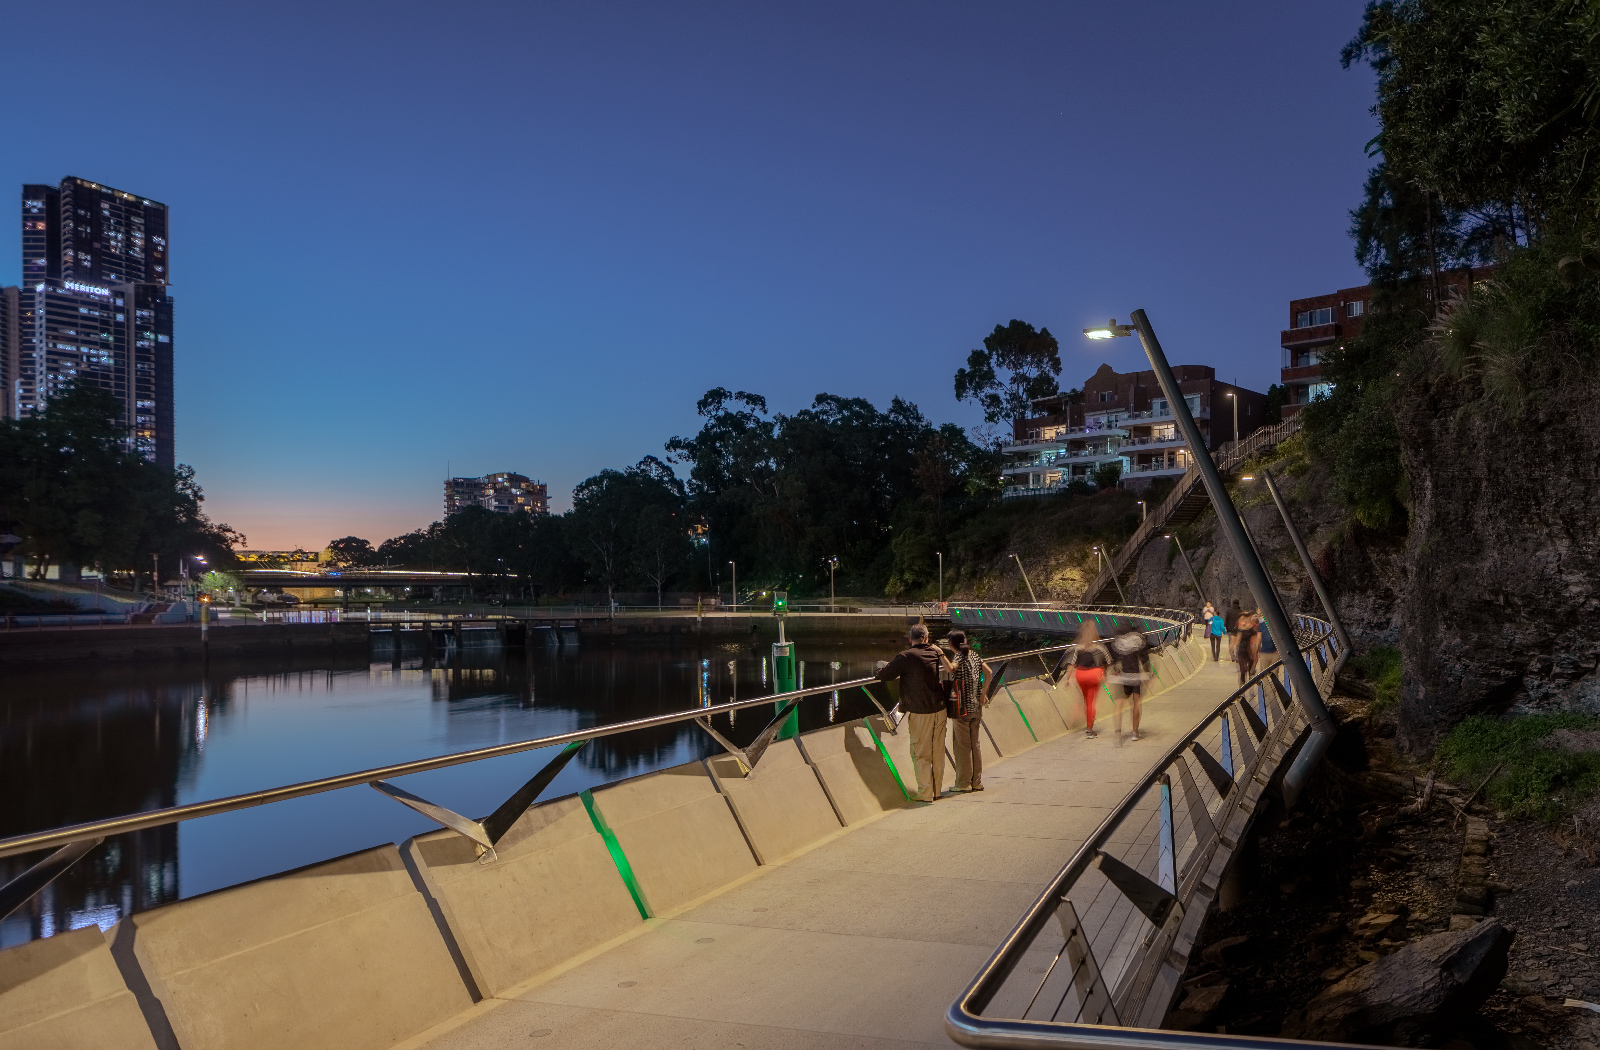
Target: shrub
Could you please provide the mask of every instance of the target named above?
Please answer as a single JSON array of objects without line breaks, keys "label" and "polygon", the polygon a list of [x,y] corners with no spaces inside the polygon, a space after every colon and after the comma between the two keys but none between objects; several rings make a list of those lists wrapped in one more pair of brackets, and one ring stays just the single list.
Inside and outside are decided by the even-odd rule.
[{"label": "shrub", "polygon": [[1436,751],[1446,773],[1471,788],[1499,767],[1485,786],[1486,800],[1507,814],[1554,822],[1600,789],[1600,753],[1572,751],[1549,744],[1548,737],[1558,729],[1600,729],[1600,717],[1573,712],[1505,717],[1470,715],[1447,735]]}]

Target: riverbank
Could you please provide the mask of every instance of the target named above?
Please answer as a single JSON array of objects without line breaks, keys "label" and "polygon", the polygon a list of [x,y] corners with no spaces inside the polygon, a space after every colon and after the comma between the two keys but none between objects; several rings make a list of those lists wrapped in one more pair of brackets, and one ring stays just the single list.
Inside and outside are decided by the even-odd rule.
[{"label": "riverbank", "polygon": [[[288,624],[222,619],[203,635],[199,624],[153,625],[108,625],[0,630],[0,671],[85,660],[97,663],[180,661],[272,654],[363,652],[373,643],[391,647],[394,627],[401,627],[402,646],[422,648],[422,620],[407,623],[351,621]],[[576,638],[580,644],[692,646],[733,642],[765,645],[778,639],[778,621],[770,615],[717,614],[700,617],[666,614],[559,620],[526,629],[520,621],[466,620],[466,633],[486,632],[499,638],[504,625],[506,642],[521,648],[526,630],[532,630],[534,644],[544,645]],[[900,643],[916,617],[899,614],[810,614],[785,621],[789,640],[856,638],[867,642]]]}]

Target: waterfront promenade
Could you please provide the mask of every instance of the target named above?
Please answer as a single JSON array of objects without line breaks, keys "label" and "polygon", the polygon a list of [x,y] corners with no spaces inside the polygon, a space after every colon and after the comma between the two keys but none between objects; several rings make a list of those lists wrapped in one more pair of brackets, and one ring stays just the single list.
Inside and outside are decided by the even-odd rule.
[{"label": "waterfront promenade", "polygon": [[1168,748],[1216,708],[1238,684],[1234,665],[1205,662],[1194,675],[1146,703],[1143,740],[1117,747],[1107,710],[1101,712],[1098,739],[1076,730],[994,763],[985,773],[985,792],[948,796],[933,805],[893,809],[867,822],[838,830],[812,847],[661,916],[555,970],[486,998],[456,1018],[400,1045],[431,1050],[499,1050],[503,1048],[724,1047],[771,1050],[823,1047],[882,1048],[951,1046],[941,1026],[946,1008],[1055,873]]}]

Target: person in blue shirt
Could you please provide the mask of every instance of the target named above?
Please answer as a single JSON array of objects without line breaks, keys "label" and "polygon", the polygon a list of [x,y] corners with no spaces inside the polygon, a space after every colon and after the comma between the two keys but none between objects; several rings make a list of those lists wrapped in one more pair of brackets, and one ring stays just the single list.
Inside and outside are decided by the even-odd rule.
[{"label": "person in blue shirt", "polygon": [[1208,634],[1210,638],[1213,662],[1220,662],[1220,650],[1222,639],[1227,633],[1225,620],[1223,616],[1213,611],[1211,615]]}]

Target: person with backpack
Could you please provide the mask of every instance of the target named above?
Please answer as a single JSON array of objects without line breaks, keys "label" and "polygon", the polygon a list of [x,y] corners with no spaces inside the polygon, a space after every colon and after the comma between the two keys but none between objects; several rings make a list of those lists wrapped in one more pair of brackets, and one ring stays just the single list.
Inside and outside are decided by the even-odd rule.
[{"label": "person with backpack", "polygon": [[1224,621],[1229,640],[1229,647],[1230,661],[1237,660],[1238,623],[1243,613],[1239,599],[1234,599],[1226,612]]},{"label": "person with backpack", "polygon": [[984,684],[993,680],[993,669],[969,646],[965,631],[953,630],[944,638],[954,655],[953,660],[946,656],[945,660],[951,679],[950,705],[951,731],[955,765],[954,790],[962,792],[983,791],[981,742],[983,709],[990,701],[985,695]]},{"label": "person with backpack", "polygon": [[1138,741],[1140,737],[1140,722],[1143,685],[1151,674],[1150,647],[1143,631],[1138,625],[1129,624],[1112,639],[1108,647],[1114,663],[1115,672],[1113,676],[1119,687],[1120,697],[1117,701],[1114,716],[1114,728],[1118,745],[1122,742],[1122,715],[1125,706],[1130,710],[1132,729],[1130,741]]}]

